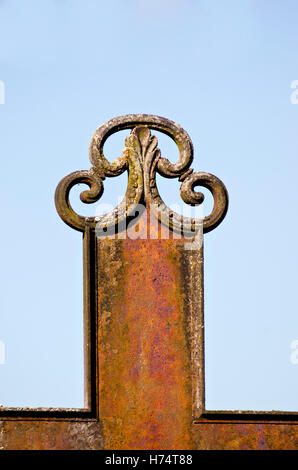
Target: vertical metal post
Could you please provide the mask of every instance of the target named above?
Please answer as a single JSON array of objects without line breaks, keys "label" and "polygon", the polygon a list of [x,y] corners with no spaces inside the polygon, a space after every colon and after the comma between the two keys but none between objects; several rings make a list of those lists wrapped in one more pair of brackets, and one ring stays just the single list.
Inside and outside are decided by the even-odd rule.
[{"label": "vertical metal post", "polygon": [[[188,135],[178,124],[160,117],[148,115],[129,115],[111,120],[96,131],[90,143],[90,158],[93,165],[90,171],[76,172],[63,179],[57,189],[56,202],[58,211],[64,221],[74,228],[84,231],[85,270],[86,364],[86,403],[92,407],[92,399],[90,390],[92,355],[88,340],[92,318],[96,325],[96,403],[105,438],[105,447],[113,449],[193,449],[192,423],[204,410],[204,356],[203,285],[203,233],[215,228],[226,215],[228,198],[224,185],[215,176],[201,172],[194,173],[190,168],[193,157],[192,143]],[[128,185],[124,201],[110,213],[98,218],[84,218],[74,213],[69,202],[69,191],[74,184],[85,181],[91,189],[80,194],[83,202],[92,203],[102,195],[104,176],[114,176],[128,170]],[[184,202],[193,205],[203,203],[204,195],[193,190],[198,184],[211,190],[215,201],[213,212],[202,220],[183,217],[167,207],[159,196],[155,176],[157,172],[168,178],[178,177],[182,183],[180,193]],[[131,127],[131,134],[127,137],[122,155],[112,163],[106,160],[103,153],[104,140],[115,131]],[[179,149],[179,161],[174,164],[161,156],[156,136],[152,135],[150,129],[160,130],[174,139]]]}]

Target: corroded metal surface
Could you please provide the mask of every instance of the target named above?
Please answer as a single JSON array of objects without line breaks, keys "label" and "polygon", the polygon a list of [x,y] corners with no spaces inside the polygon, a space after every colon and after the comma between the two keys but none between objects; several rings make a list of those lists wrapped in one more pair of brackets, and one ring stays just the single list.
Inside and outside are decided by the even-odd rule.
[{"label": "corroded metal surface", "polygon": [[[228,204],[228,194],[223,184],[216,176],[190,169],[193,158],[193,147],[188,134],[178,124],[161,117],[141,114],[118,117],[107,122],[95,132],[90,145],[91,169],[72,173],[59,183],[56,193],[56,207],[62,219],[73,228],[83,232],[84,266],[85,408],[80,410],[62,409],[0,409],[0,449],[7,449],[226,449],[298,449],[298,415],[291,413],[232,412],[206,411],[204,400],[204,329],[203,306],[203,233],[213,229],[224,219]],[[120,175],[123,171],[128,171],[128,186],[124,200],[113,211],[100,217],[84,217],[74,212],[69,201],[70,190],[76,183],[86,183],[90,189],[81,193],[81,200],[86,203],[97,202],[103,191],[104,178]],[[161,199],[156,184],[156,172],[168,178],[178,177],[181,182],[180,194],[184,202],[193,205],[202,203],[204,195],[194,190],[197,185],[210,189],[214,199],[214,206],[210,215],[201,220],[183,217],[169,209]],[[122,129],[132,129],[125,142],[123,154],[111,164],[104,156],[103,145],[109,136]],[[179,150],[179,160],[173,164],[159,152],[157,139],[150,130],[162,131],[175,141]]]},{"label": "corroded metal surface", "polygon": [[[185,276],[194,276],[190,264],[184,259],[184,243],[178,240],[107,240],[99,240],[98,301],[100,314],[98,331],[99,339],[99,417],[102,421],[107,448],[116,449],[192,449],[191,427],[192,423],[192,402],[191,331],[192,325],[190,315],[192,298],[187,296],[185,285]],[[200,251],[195,254],[199,267],[201,255]]]},{"label": "corroded metal surface", "polygon": [[193,431],[194,449],[201,450],[298,450],[298,432],[297,425],[293,424],[292,425],[280,423],[276,424],[268,423],[260,423],[256,422],[250,423],[219,423],[197,424],[193,426]]},{"label": "corroded metal surface", "polygon": [[79,421],[57,420],[49,419],[27,420],[3,420],[0,424],[0,449],[13,450],[86,450],[105,449],[101,423],[95,420]]},{"label": "corroded metal surface", "polygon": [[[167,207],[160,197],[155,180],[156,171],[168,178],[178,177],[181,182],[181,196],[186,203],[193,205],[202,203],[205,197],[202,193],[194,191],[195,186],[204,186],[212,192],[214,199],[214,207],[210,215],[203,219],[203,231],[207,232],[215,228],[225,217],[228,205],[228,197],[226,189],[222,182],[216,177],[208,173],[200,172],[194,173],[190,168],[193,158],[193,148],[190,138],[184,129],[176,123],[167,119],[157,116],[139,114],[124,116],[112,119],[99,128],[92,138],[90,146],[90,158],[92,165],[91,170],[77,171],[64,178],[58,185],[55,198],[57,210],[61,218],[74,229],[84,231],[88,225],[97,231],[107,230],[111,227],[120,226],[122,230],[128,218],[135,216],[136,205],[144,202],[151,207],[151,211],[155,213],[158,219],[170,228],[179,232],[183,231],[184,235],[193,234],[197,224],[202,222],[191,218],[183,217]],[[96,202],[101,196],[103,191],[103,181],[106,176],[111,177],[119,175],[127,170],[129,176],[126,194],[122,202],[112,211],[100,217],[83,217],[76,213],[70,205],[69,194],[72,187],[79,183],[86,183],[91,189],[81,193],[81,200],[86,203]],[[104,156],[103,146],[107,138],[115,132],[132,127],[132,133],[127,137],[122,155],[112,163],[108,162]],[[150,128],[160,131],[168,135],[176,142],[179,150],[179,161],[173,165],[167,158],[162,158],[160,151],[157,147],[157,138],[151,135]]]}]

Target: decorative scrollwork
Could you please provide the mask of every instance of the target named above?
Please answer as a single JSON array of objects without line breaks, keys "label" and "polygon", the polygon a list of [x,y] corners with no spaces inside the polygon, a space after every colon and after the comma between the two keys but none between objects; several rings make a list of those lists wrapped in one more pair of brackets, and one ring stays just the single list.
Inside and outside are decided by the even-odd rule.
[{"label": "decorative scrollwork", "polygon": [[[65,177],[59,184],[56,191],[55,199],[57,210],[61,218],[69,225],[76,230],[83,231],[89,226],[94,229],[107,230],[111,227],[120,226],[130,218],[134,216],[136,206],[141,203],[145,203],[161,222],[168,225],[170,229],[182,233],[186,236],[193,235],[199,224],[203,224],[203,231],[207,232],[212,230],[222,221],[226,214],[228,205],[228,193],[223,183],[216,177],[208,173],[200,172],[194,173],[190,166],[193,160],[193,147],[190,138],[185,130],[174,122],[158,116],[142,114],[136,114],[117,117],[108,121],[96,130],[91,140],[89,151],[92,166],[90,170],[75,172]],[[107,177],[113,177],[118,175],[128,170],[128,184],[124,199],[116,208],[100,217],[84,217],[77,214],[70,205],[69,196],[71,188],[78,183],[86,183],[90,189],[81,193],[80,197],[83,202],[88,203],[97,202],[103,193],[103,180]],[[201,204],[205,198],[202,193],[194,191],[195,187],[202,186],[210,190],[214,199],[214,206],[210,215],[200,220],[182,216],[172,211],[165,205],[160,196],[156,184],[156,172],[168,178],[178,177],[181,182],[180,194],[184,202],[191,205]],[[133,129],[125,141],[125,147],[121,155],[111,164],[105,157],[103,151],[104,143],[110,135],[124,129]],[[160,131],[166,134],[175,141],[179,150],[179,157],[177,163],[171,163],[168,159],[161,156],[156,136],[151,134],[150,129]]]}]

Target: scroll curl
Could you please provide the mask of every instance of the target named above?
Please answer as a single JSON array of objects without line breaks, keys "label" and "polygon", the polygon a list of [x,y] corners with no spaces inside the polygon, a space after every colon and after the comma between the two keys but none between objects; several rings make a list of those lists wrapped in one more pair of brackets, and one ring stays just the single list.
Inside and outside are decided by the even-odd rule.
[{"label": "scroll curl", "polygon": [[[92,166],[90,170],[74,172],[63,179],[58,185],[55,198],[57,210],[61,218],[69,225],[77,230],[84,231],[87,226],[105,231],[112,227],[119,226],[134,215],[135,208],[138,204],[143,203],[150,205],[150,209],[162,223],[168,225],[171,230],[182,232],[185,236],[193,235],[199,224],[203,224],[203,231],[207,232],[215,228],[224,218],[228,208],[228,193],[222,182],[216,177],[208,173],[200,172],[194,173],[190,166],[193,160],[193,148],[191,140],[186,131],[176,123],[158,116],[142,114],[136,114],[117,117],[110,120],[97,129],[92,138],[89,149],[89,153]],[[71,206],[69,199],[69,194],[72,187],[79,183],[86,183],[90,189],[82,192],[80,197],[83,202],[88,203],[96,202],[101,196],[103,192],[103,180],[107,177],[114,177],[128,170],[128,184],[124,199],[117,207],[107,214],[99,217],[85,217],[76,213]],[[156,172],[168,178],[178,177],[182,182],[180,190],[181,198],[188,204],[193,205],[202,204],[205,195],[194,190],[196,186],[202,186],[210,190],[214,199],[214,206],[210,215],[201,220],[185,217],[172,211],[162,200],[159,194],[156,183]],[[103,149],[106,139],[116,132],[126,129],[132,129],[130,135],[126,138],[125,147],[121,155],[111,163],[105,158]],[[161,156],[156,136],[151,134],[150,129],[156,130],[164,133],[174,140],[179,150],[179,157],[177,163],[172,163],[166,158]]]},{"label": "scroll curl", "polygon": [[[97,201],[101,196],[103,192],[103,185],[102,180],[96,173],[91,170],[83,170],[74,172],[63,178],[58,185],[55,194],[55,202],[57,210],[62,220],[71,227],[77,230],[84,231],[89,220],[87,217],[81,216],[74,211],[70,203],[69,198],[70,190],[76,185],[83,182],[89,186],[90,190],[82,192],[80,196],[81,201],[87,203],[92,203]],[[92,223],[92,218],[90,218]]]}]

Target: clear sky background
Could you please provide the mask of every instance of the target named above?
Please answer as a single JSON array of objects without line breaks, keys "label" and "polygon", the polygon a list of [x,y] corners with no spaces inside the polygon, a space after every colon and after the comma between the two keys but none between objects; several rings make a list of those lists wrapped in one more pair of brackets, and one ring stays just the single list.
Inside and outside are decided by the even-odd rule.
[{"label": "clear sky background", "polygon": [[[60,221],[54,206],[54,191],[60,179],[72,171],[90,168],[88,149],[90,138],[97,127],[110,118],[127,113],[149,113],[164,116],[181,124],[192,138],[195,150],[194,169],[216,174],[227,186],[230,197],[229,213],[220,227],[205,236],[206,398],[207,409],[298,410],[298,365],[291,361],[291,343],[298,338],[297,263],[297,202],[298,105],[291,104],[291,83],[298,78],[298,0],[101,0],[1,0],[0,5],[0,79],[5,83],[5,104],[0,104],[1,205],[0,340],[5,344],[5,363],[0,365],[0,405],[83,407],[82,266],[82,236]],[[126,175],[106,181],[102,202],[116,204],[126,185]],[[178,180],[158,179],[160,191],[167,204],[180,203]],[[107,142],[106,154],[111,160],[120,155],[124,137],[123,133]],[[95,215],[95,208],[77,202],[82,185],[71,194],[74,207],[83,214]],[[174,162],[179,154],[173,144],[162,138],[159,146]],[[210,196],[203,210],[207,213],[211,203]]]}]

